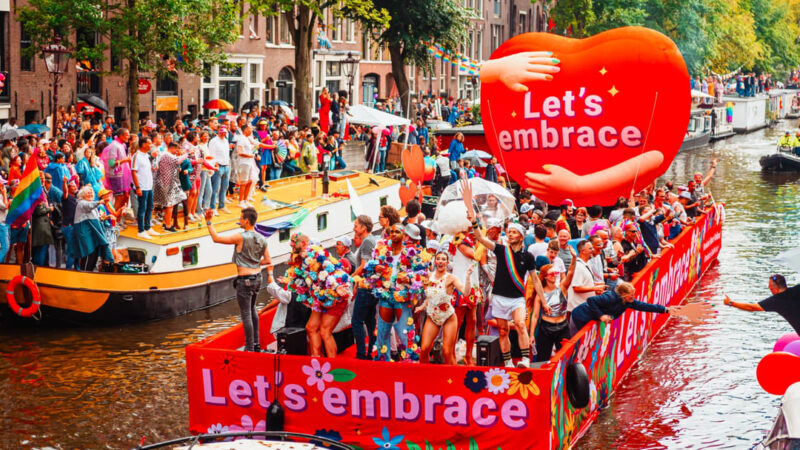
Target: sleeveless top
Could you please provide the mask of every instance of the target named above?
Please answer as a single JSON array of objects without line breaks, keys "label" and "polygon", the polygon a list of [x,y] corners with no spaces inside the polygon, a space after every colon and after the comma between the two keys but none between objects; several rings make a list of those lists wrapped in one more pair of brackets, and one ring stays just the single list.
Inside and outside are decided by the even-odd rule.
[{"label": "sleeveless top", "polygon": [[450,304],[452,295],[448,295],[444,282],[446,280],[447,274],[440,279],[436,280],[430,279],[430,283],[426,290],[426,297],[428,301],[428,308],[436,308],[445,303]]},{"label": "sleeveless top", "polygon": [[542,315],[547,317],[558,318],[563,317],[567,311],[567,300],[560,288],[557,288],[550,292],[544,292],[544,295],[546,303],[551,309],[551,313],[549,315],[542,310]]},{"label": "sleeveless top", "polygon": [[240,252],[234,249],[232,262],[240,267],[257,269],[260,268],[260,261],[267,246],[267,238],[256,232],[252,230],[241,232],[243,240]]}]

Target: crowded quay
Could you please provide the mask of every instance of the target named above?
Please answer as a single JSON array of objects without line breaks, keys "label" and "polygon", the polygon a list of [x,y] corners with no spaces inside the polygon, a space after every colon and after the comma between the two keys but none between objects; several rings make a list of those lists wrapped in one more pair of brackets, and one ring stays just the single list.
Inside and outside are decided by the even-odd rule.
[{"label": "crowded quay", "polygon": [[[49,31],[24,36],[46,63],[0,71],[0,88],[17,87],[19,73],[47,69],[53,83],[51,112],[24,111],[24,121],[6,115],[0,94],[0,284],[6,288],[0,303],[0,397],[5,398],[0,448],[332,448],[336,449],[623,448],[795,448],[800,442],[800,256],[797,203],[800,198],[800,52],[775,56],[760,27],[746,21],[726,26],[747,29],[760,51],[737,55],[708,28],[701,54],[687,50],[685,36],[665,31],[647,0],[648,27],[605,23],[609,7],[596,1],[596,17],[578,17],[569,0],[525,3],[531,18],[496,2],[436,0],[401,11],[391,2],[349,0],[328,8],[298,2],[205,11],[200,4],[188,17],[159,4],[165,17],[182,17],[167,46],[155,39],[151,55],[106,30],[131,25],[110,19],[91,44],[71,19],[56,27],[50,5],[26,2],[17,13],[23,29]],[[104,50],[129,70],[126,81],[99,74]],[[291,49],[295,66],[260,87]],[[405,21],[430,21],[425,37],[409,37]],[[96,93],[91,76],[127,92]],[[497,23],[510,14],[520,28],[505,35]],[[188,24],[205,17],[216,25],[198,29]],[[800,27],[800,18],[787,13],[785,26]],[[77,93],[57,88],[77,81]],[[497,31],[490,41],[482,27]]]}]

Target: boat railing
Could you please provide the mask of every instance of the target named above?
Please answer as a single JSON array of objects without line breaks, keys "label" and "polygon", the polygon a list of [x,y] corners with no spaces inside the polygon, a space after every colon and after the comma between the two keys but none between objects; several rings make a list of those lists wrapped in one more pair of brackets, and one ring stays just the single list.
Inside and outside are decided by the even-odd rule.
[{"label": "boat railing", "polygon": [[297,439],[302,439],[309,443],[335,450],[351,450],[355,448],[342,443],[322,436],[314,436],[306,434],[281,431],[246,431],[242,432],[231,432],[204,434],[183,437],[148,445],[140,445],[134,448],[137,450],[146,450],[170,447],[183,444],[188,444],[190,448],[196,445],[214,442],[233,440],[239,438],[255,438],[272,441],[287,442],[298,442]]}]

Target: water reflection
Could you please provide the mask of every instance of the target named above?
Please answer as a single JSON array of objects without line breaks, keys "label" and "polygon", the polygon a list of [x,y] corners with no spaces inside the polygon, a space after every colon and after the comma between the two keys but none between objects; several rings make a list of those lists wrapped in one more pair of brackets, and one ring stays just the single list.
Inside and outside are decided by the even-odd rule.
[{"label": "water reflection", "polygon": [[672,321],[653,342],[646,354],[621,385],[608,408],[601,412],[596,422],[576,447],[583,449],[610,448],[748,448],[761,439],[774,418],[780,399],[761,390],[756,380],[755,369],[761,357],[770,351],[775,340],[791,328],[778,316],[767,313],[747,313],[721,305],[725,293],[737,300],[752,302],[768,296],[767,278],[770,273],[783,271],[791,283],[796,283],[798,277],[785,268],[771,264],[769,260],[784,249],[797,246],[800,229],[800,212],[796,206],[800,197],[800,174],[761,174],[758,158],[775,150],[774,143],[783,130],[780,126],[773,130],[766,130],[716,143],[713,147],[679,154],[664,178],[683,184],[696,171],[707,171],[710,159],[719,158],[717,174],[709,185],[715,199],[726,204],[726,220],[719,262],[705,274],[689,301],[709,300],[717,306],[719,314],[713,322],[698,326]]}]

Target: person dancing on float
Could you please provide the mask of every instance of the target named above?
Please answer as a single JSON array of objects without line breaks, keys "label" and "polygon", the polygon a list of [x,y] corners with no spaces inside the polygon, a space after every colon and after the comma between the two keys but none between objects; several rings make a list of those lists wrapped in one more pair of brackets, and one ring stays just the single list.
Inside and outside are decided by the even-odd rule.
[{"label": "person dancing on float", "polygon": [[343,271],[337,259],[331,257],[326,250],[318,246],[310,246],[308,236],[297,233],[291,237],[290,244],[292,248],[287,273],[288,289],[297,293],[297,300],[312,310],[306,328],[310,346],[310,355],[316,357],[322,356],[322,347],[324,343],[326,357],[337,357],[338,351],[333,332],[347,306],[352,293],[349,276]]},{"label": "person dancing on float", "polygon": [[542,288],[535,270],[535,261],[532,255],[525,250],[523,242],[525,231],[521,225],[514,223],[509,224],[507,235],[508,245],[498,244],[481,235],[473,203],[472,189],[469,180],[462,179],[461,184],[463,199],[466,207],[468,219],[472,222],[473,235],[476,240],[497,256],[497,266],[494,285],[492,289],[492,315],[496,319],[500,337],[500,345],[504,362],[506,367],[513,367],[510,350],[509,331],[509,321],[513,321],[518,336],[522,357],[517,367],[528,367],[530,363],[530,352],[531,342],[525,322],[526,315],[525,284],[524,276],[528,273],[532,278],[536,294],[543,296]]},{"label": "person dancing on float", "polygon": [[[423,327],[420,348],[420,362],[429,363],[429,355],[435,339],[441,329],[443,333],[443,343],[442,348],[445,364],[456,365],[455,350],[455,344],[458,332],[458,323],[452,303],[453,295],[456,290],[464,292],[466,287],[456,276],[447,272],[449,257],[448,253],[440,251],[434,256],[434,269],[429,276],[429,284],[426,290],[426,301],[414,310],[416,314],[426,309],[427,319]],[[465,273],[468,280],[474,267],[470,265]]]},{"label": "person dancing on float", "polygon": [[457,322],[457,328],[460,329],[462,324],[466,321],[465,331],[466,353],[464,360],[467,365],[472,365],[472,352],[475,340],[476,330],[476,312],[483,299],[483,294],[480,288],[478,271],[473,271],[474,267],[478,265],[478,261],[483,259],[483,252],[478,252],[474,244],[474,240],[471,235],[466,235],[459,233],[450,245],[450,252],[452,256],[453,273],[458,279],[463,280],[465,289],[458,289],[453,293]]},{"label": "person dancing on float", "polygon": [[412,309],[421,300],[426,282],[427,270],[420,257],[420,250],[415,246],[404,243],[404,233],[402,225],[394,224],[389,227],[388,240],[382,240],[375,246],[372,259],[364,267],[364,278],[367,285],[371,286],[374,294],[379,300],[379,313],[376,344],[377,350],[375,361],[390,361],[390,335],[393,326],[399,339],[398,348],[402,360],[416,360],[418,356],[418,339],[415,335]]}]

